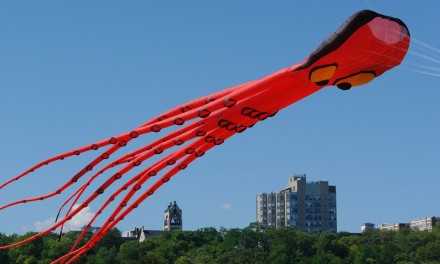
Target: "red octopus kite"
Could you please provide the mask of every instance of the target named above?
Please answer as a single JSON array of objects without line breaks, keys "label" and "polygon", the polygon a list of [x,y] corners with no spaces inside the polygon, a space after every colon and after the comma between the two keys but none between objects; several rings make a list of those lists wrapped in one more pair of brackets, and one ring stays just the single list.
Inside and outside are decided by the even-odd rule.
[{"label": "red octopus kite", "polygon": [[[158,116],[130,131],[50,158],[38,164],[0,185],[0,190],[45,165],[60,160],[89,151],[101,149],[100,154],[71,178],[52,192],[38,197],[24,199],[0,206],[0,210],[19,204],[43,200],[57,195],[69,188],[85,175],[92,174],[84,183],[73,191],[69,199],[63,204],[58,212],[59,217],[62,208],[70,203],[70,207],[65,215],[49,229],[15,244],[2,246],[0,249],[6,249],[26,243],[58,229],[62,230],[63,225],[98,197],[103,195],[106,189],[115,182],[121,181],[125,174],[135,167],[145,165],[144,169],[131,178],[124,179],[122,186],[109,196],[89,223],[89,227],[106,207],[120,195],[119,204],[106,220],[99,231],[83,246],[78,245],[83,233],[70,251],[53,263],[65,262],[70,263],[89,250],[110,230],[128,214],[178,172],[212,148],[223,143],[226,139],[251,127],[258,122],[273,116],[280,110],[327,86],[336,86],[343,90],[366,84],[390,69],[400,64],[408,50],[410,39],[408,28],[401,20],[366,10],[354,14],[344,22],[340,28],[317,47],[305,61],[281,70],[260,79],[241,84],[178,106]],[[150,143],[115,160],[109,160],[112,155],[132,140],[151,132],[158,133],[174,125],[175,130]],[[95,179],[112,167],[119,167],[118,171],[112,175],[88,197],[79,201],[82,195]],[[163,155],[160,159],[147,165],[142,164],[148,159],[157,155]],[[99,164],[103,164],[103,168],[93,174],[91,170]],[[146,186],[145,182],[151,179],[157,179],[150,186]],[[74,207],[75,203],[81,206]]]}]

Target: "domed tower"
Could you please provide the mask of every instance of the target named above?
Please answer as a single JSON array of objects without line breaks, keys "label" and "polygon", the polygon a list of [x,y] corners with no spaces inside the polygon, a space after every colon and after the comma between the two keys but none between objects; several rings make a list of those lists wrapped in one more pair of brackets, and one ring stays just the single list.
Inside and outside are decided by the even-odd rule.
[{"label": "domed tower", "polygon": [[178,206],[175,200],[174,203],[170,203],[167,208],[164,212],[164,230],[167,231],[178,230],[182,230],[182,211]]}]

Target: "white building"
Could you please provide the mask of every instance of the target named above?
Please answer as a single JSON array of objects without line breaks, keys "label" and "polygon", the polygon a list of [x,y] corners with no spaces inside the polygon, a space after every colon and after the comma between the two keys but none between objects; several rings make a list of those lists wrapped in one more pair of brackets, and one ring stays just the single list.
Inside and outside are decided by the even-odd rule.
[{"label": "white building", "polygon": [[436,217],[435,216],[431,217],[422,218],[414,220],[413,219],[410,223],[410,227],[413,229],[416,229],[422,231],[432,231],[433,227],[435,227],[437,223],[440,223],[440,217]]},{"label": "white building", "polygon": [[364,232],[368,230],[374,230],[375,228],[375,224],[373,223],[365,223],[361,225],[361,232]]}]

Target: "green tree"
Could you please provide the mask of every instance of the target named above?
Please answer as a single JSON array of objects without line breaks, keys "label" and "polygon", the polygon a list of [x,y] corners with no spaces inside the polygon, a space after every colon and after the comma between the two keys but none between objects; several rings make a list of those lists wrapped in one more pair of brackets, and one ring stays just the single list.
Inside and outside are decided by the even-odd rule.
[{"label": "green tree", "polygon": [[423,263],[439,263],[440,261],[440,240],[436,240],[436,241],[429,242],[425,245],[422,247],[418,248],[416,255],[417,260],[418,260]]},{"label": "green tree", "polygon": [[90,255],[87,258],[87,264],[118,264],[120,263],[117,258],[117,250],[113,247],[109,249],[105,247],[101,247],[96,254]]},{"label": "green tree", "polygon": [[[37,238],[31,242],[20,246],[21,247],[16,247],[9,249],[8,253],[9,263],[24,263],[29,258],[29,262],[33,262],[33,258],[29,257],[34,257],[37,259],[41,259],[41,253],[43,250],[43,238]],[[34,232],[30,232],[22,236],[15,237],[12,243],[15,243],[26,239],[36,234],[38,234]]]},{"label": "green tree", "polygon": [[354,264],[375,263],[380,259],[381,252],[381,248],[377,245],[371,244],[364,244],[359,246],[354,259]]},{"label": "green tree", "polygon": [[[0,245],[6,245],[11,244],[14,239],[15,239],[17,235],[14,235],[8,236],[3,233],[0,233]],[[9,262],[8,251],[10,250],[1,250],[0,253],[0,263],[8,264]]]},{"label": "green tree", "polygon": [[[297,264],[340,263],[395,263],[399,264],[420,263],[440,264],[440,227],[434,228],[433,232],[423,232],[409,229],[396,232],[373,230],[357,235],[345,233],[334,234],[328,233],[306,233],[289,228],[273,229],[264,229],[256,223],[251,223],[248,227],[241,229],[235,228],[229,229],[221,228],[219,232],[214,228],[206,228],[195,231],[185,231],[166,232],[158,237],[149,238],[141,244],[137,241],[124,241],[117,229],[111,231],[103,238],[99,244],[85,255],[80,257],[75,263],[83,263],[96,264],[102,263],[119,264],[167,264],[171,263],[184,264],[198,264],[239,263],[254,264],[279,263],[286,264],[293,263]],[[78,232],[68,232],[59,239],[57,234],[49,234],[41,238],[36,239],[27,244],[0,252],[0,263],[8,264],[10,263],[47,264],[69,252],[78,237]],[[24,240],[35,233],[29,233],[22,236],[15,235],[9,236],[0,233],[0,242],[5,245]],[[82,245],[93,235],[87,233],[80,243]]]},{"label": "green tree", "polygon": [[108,249],[114,248],[119,249],[119,248],[124,242],[123,237],[122,239],[121,232],[116,228],[112,229],[97,243],[96,249],[98,249],[102,247],[104,247]]},{"label": "green tree", "polygon": [[136,240],[134,241],[130,241],[123,243],[120,247],[117,258],[121,264],[133,264],[138,263],[139,260],[142,255],[142,248],[143,250],[142,244]]}]

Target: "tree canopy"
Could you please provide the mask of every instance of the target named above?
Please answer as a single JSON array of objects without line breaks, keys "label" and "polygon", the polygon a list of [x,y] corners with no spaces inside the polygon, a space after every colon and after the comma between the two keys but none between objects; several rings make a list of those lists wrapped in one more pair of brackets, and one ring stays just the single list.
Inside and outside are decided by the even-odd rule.
[{"label": "tree canopy", "polygon": [[[166,264],[170,263],[183,264],[201,264],[232,263],[236,264],[295,263],[356,263],[396,263],[400,264],[417,263],[440,263],[440,225],[430,232],[407,229],[399,231],[388,231],[370,230],[361,234],[340,233],[336,234],[326,233],[306,233],[291,228],[273,229],[262,229],[258,224],[254,223],[243,229],[236,228],[228,229],[205,228],[195,231],[176,231],[164,232],[161,236],[149,238],[142,242],[125,240],[117,229],[113,229],[105,238],[84,256],[75,263],[108,264],[124,264],[147,263]],[[0,252],[0,263],[47,264],[68,251],[79,234],[75,232],[69,232],[59,238],[57,234],[51,234],[43,238],[21,246]],[[8,236],[0,233],[0,244],[7,244],[34,235],[30,233],[21,236],[15,235]]]}]

